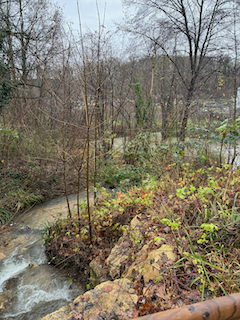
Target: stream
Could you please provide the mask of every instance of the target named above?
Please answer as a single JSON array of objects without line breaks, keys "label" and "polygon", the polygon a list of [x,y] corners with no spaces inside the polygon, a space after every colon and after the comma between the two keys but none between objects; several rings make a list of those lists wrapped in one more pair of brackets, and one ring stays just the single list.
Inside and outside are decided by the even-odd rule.
[{"label": "stream", "polygon": [[[17,223],[13,225],[11,230],[0,235],[0,319],[33,320],[37,320],[67,304],[77,297],[85,292],[85,285],[72,281],[58,272],[59,271],[49,264],[45,252],[40,233],[41,228],[47,221],[51,222],[60,217],[67,216],[67,207],[66,198],[62,197],[36,206],[19,219]],[[69,198],[71,208],[77,208],[77,196],[72,194]],[[85,192],[80,193],[80,199],[86,197]]]}]

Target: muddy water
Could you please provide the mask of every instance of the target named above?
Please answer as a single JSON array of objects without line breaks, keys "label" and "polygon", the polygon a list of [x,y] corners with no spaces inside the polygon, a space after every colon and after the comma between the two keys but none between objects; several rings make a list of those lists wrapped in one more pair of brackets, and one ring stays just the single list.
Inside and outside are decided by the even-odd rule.
[{"label": "muddy water", "polygon": [[[18,228],[22,228],[41,229],[44,225],[44,224],[48,222],[52,222],[59,218],[67,217],[68,212],[66,198],[61,196],[61,198],[52,200],[45,203],[39,205],[35,207],[25,214],[14,226]],[[69,201],[72,213],[77,212],[77,195],[69,195]],[[80,200],[86,199],[86,193],[82,192],[80,195]],[[92,200],[92,195],[90,197]]]},{"label": "muddy water", "polygon": [[[224,145],[223,147],[222,154],[223,162],[225,161],[229,163],[231,163],[232,158],[234,153],[234,151],[233,147],[228,148],[230,147]],[[129,137],[124,138],[120,137],[121,138],[115,138],[114,141],[114,148],[118,150],[123,151],[124,147],[124,143],[126,145],[129,141]],[[161,132],[151,133],[151,146],[154,147],[158,146],[161,142]],[[220,143],[210,143],[208,146],[208,150],[215,153],[218,157],[220,153],[220,147],[221,149]],[[234,164],[234,169],[236,169],[239,165],[240,167],[240,146],[237,146],[237,153]],[[197,151],[198,150],[193,149],[193,150],[186,149],[185,151],[187,155],[194,156],[196,155]],[[171,141],[173,143],[177,141],[176,138],[172,138]]]},{"label": "muddy water", "polygon": [[[11,231],[0,234],[0,319],[32,320],[37,320],[67,304],[85,291],[85,284],[80,285],[62,275],[54,268],[48,264],[40,234],[40,230],[44,223],[51,222],[58,218],[67,216],[67,205],[65,197],[50,201],[35,207],[23,216],[13,227]],[[71,210],[76,210],[77,206],[76,202],[77,196],[71,194],[70,199]],[[87,198],[84,192],[80,194],[80,199]]]}]

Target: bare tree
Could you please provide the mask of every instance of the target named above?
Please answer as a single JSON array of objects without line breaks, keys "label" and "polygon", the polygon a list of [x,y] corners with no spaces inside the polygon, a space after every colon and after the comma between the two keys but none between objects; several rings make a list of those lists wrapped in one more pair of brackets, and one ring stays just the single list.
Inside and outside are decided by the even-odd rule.
[{"label": "bare tree", "polygon": [[[141,37],[145,37],[158,46],[169,59],[172,63],[185,88],[185,104],[183,112],[180,134],[181,141],[185,139],[187,123],[189,116],[189,109],[199,80],[203,81],[210,76],[202,72],[206,65],[210,60],[205,58],[209,55],[213,55],[216,51],[221,49],[221,38],[223,38],[223,25],[228,22],[229,13],[227,5],[229,1],[225,0],[194,0],[190,1],[186,0],[123,0],[125,7],[129,9],[133,7],[136,9],[133,15],[129,14],[124,29]],[[187,57],[187,63],[183,69],[177,58],[179,55]],[[177,39],[175,43],[177,55],[172,55],[173,39]]]},{"label": "bare tree", "polygon": [[42,63],[49,61],[58,51],[57,41],[59,37],[60,33],[62,18],[59,9],[55,9],[48,0],[43,0],[39,1],[35,0],[6,0],[4,3],[0,2],[0,15],[3,23],[7,29],[7,42],[8,46],[7,57],[8,63],[11,67],[12,77],[22,81],[26,84],[28,77],[32,77]]}]

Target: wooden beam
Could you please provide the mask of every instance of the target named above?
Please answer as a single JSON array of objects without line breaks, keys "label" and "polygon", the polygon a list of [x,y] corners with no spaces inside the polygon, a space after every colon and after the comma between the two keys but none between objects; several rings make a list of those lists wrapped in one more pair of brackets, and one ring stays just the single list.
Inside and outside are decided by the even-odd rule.
[{"label": "wooden beam", "polygon": [[231,295],[209,300],[194,304],[182,307],[177,309],[173,309],[141,317],[135,319],[138,320],[206,320],[240,320],[240,293],[236,293]]}]

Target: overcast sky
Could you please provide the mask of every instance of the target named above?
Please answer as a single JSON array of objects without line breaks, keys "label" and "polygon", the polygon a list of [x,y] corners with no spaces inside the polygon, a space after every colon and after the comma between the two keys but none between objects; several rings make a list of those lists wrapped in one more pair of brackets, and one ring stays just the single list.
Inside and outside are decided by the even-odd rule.
[{"label": "overcast sky", "polygon": [[[98,5],[102,22],[104,15],[104,9],[106,4],[105,25],[109,29],[114,22],[120,22],[123,17],[123,13],[122,9],[121,0],[98,0]],[[96,4],[96,0],[79,0],[79,4],[82,23],[83,26],[87,25],[91,30],[98,30],[98,22]],[[78,23],[77,0],[56,0],[60,7],[63,9],[63,13],[66,19],[67,20],[73,23],[73,29],[79,30]]]}]

